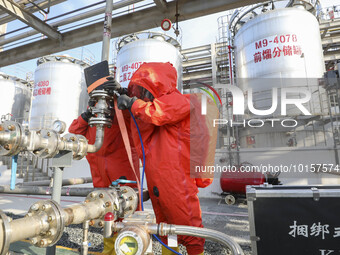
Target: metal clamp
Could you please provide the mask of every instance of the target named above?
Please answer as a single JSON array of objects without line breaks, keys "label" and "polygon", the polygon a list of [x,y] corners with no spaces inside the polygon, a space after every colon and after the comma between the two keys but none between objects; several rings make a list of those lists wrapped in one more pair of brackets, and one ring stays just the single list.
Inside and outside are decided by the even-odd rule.
[{"label": "metal clamp", "polygon": [[314,201],[319,201],[320,199],[320,193],[318,189],[319,188],[313,187],[312,186],[311,190],[313,194],[313,197]]}]

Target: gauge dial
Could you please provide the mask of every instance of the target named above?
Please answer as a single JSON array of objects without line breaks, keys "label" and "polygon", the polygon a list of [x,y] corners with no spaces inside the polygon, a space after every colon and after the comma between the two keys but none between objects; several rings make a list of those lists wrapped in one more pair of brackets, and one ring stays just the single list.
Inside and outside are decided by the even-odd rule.
[{"label": "gauge dial", "polygon": [[137,253],[138,249],[138,243],[136,239],[134,237],[130,236],[126,236],[122,238],[119,244],[119,248],[122,253],[126,255],[134,255]]},{"label": "gauge dial", "polygon": [[161,24],[161,28],[165,31],[169,31],[171,28],[172,24],[170,20],[168,19],[164,19]]},{"label": "gauge dial", "polygon": [[60,134],[64,133],[66,129],[66,123],[62,121],[58,120],[54,121],[54,122],[52,126],[54,131],[55,131]]}]

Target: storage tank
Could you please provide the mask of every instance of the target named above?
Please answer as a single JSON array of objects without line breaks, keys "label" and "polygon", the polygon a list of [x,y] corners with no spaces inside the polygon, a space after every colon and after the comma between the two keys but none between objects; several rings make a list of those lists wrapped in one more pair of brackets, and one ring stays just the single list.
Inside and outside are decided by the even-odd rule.
[{"label": "storage tank", "polygon": [[[313,115],[324,115],[327,111],[327,101],[325,91],[319,85],[318,79],[323,77],[325,70],[319,27],[316,17],[301,6],[296,6],[268,11],[260,14],[246,22],[236,33],[234,39],[235,59],[237,83],[244,92],[251,88],[252,92],[254,108],[261,110],[271,109],[272,104],[272,88],[278,88],[278,106],[276,111],[266,118],[275,117],[281,118],[286,117],[298,118],[304,114],[294,105],[287,105],[287,112],[286,116],[281,116],[281,88],[302,88],[311,92],[312,99],[303,106]],[[293,146],[301,142],[302,146],[316,145],[324,142],[324,134],[316,128],[302,128],[304,138],[313,136],[308,144],[295,136],[291,137],[289,132],[296,130],[279,126],[272,128],[267,125],[262,128],[243,128],[240,132],[240,139],[241,147],[270,147]],[[303,98],[306,94],[296,93],[288,98]],[[303,121],[299,121],[299,126],[308,124],[307,117]],[[245,115],[249,119],[255,115]]]},{"label": "storage tank", "polygon": [[117,44],[117,48],[118,52],[116,60],[116,73],[117,79],[123,87],[127,87],[131,78],[133,73],[139,68],[142,63],[147,62],[170,62],[176,68],[178,77],[178,89],[182,91],[182,60],[180,52],[180,44],[174,39],[162,33],[150,32],[140,32],[142,33],[137,33],[126,36],[120,39]]},{"label": "storage tank", "polygon": [[84,62],[68,56],[45,56],[37,60],[37,67],[35,71],[33,97],[30,124],[30,129],[50,128],[53,122],[58,119],[64,121],[68,128],[72,121],[78,117],[87,108],[88,98],[83,69],[89,66]]},{"label": "storage tank", "polygon": [[31,104],[32,92],[30,83],[26,81],[13,76],[5,75],[7,74],[0,73],[0,117],[7,115],[6,118],[12,120],[22,123],[28,121],[29,113]]}]

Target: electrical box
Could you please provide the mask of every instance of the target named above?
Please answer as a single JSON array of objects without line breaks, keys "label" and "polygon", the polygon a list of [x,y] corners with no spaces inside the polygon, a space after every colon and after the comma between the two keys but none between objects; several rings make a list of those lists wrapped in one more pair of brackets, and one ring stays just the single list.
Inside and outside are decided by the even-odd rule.
[{"label": "electrical box", "polygon": [[250,235],[252,251],[252,255],[300,255],[304,254],[313,255],[340,255],[340,186],[282,186],[262,185],[260,186],[247,186],[247,196],[250,227]]}]

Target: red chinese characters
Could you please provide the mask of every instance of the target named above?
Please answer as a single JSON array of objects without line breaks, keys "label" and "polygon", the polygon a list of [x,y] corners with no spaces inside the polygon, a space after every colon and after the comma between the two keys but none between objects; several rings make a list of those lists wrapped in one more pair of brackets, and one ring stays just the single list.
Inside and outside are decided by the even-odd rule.
[{"label": "red chinese characters", "polygon": [[41,82],[36,83],[34,87],[33,94],[33,96],[35,96],[50,95],[51,93],[51,88],[49,82],[50,81],[39,81]]},{"label": "red chinese characters", "polygon": [[263,50],[262,55],[263,56],[263,60],[271,59],[272,57],[271,49],[265,49],[267,50]]},{"label": "red chinese characters", "polygon": [[254,54],[254,62],[257,63],[262,61],[261,52],[258,52]]},{"label": "red chinese characters", "polygon": [[133,62],[135,63],[125,65],[121,67],[121,73],[119,78],[119,82],[125,82],[130,81],[131,78],[133,74],[140,66],[140,65],[144,63],[145,62]]},{"label": "red chinese characters", "polygon": [[298,45],[298,38],[296,34],[281,34],[283,35],[278,35],[262,39],[254,43],[255,51],[253,56],[254,60],[254,63],[258,63],[263,61],[277,58],[281,57],[302,56],[302,50],[300,45]]},{"label": "red chinese characters", "polygon": [[273,59],[281,57],[300,56],[302,55],[302,51],[301,46],[297,45],[285,45],[281,47],[279,46],[273,48],[275,49],[264,49],[261,51],[255,52],[254,57],[254,63],[258,63],[265,60]]}]

